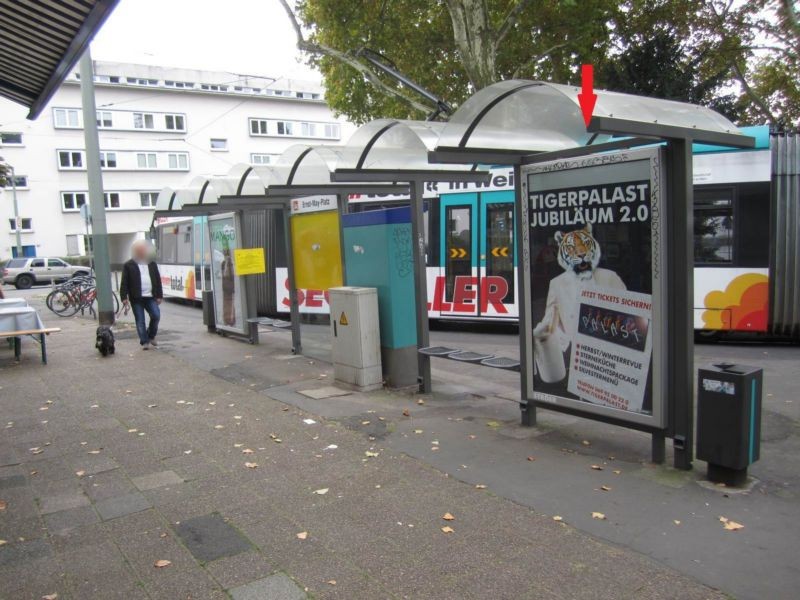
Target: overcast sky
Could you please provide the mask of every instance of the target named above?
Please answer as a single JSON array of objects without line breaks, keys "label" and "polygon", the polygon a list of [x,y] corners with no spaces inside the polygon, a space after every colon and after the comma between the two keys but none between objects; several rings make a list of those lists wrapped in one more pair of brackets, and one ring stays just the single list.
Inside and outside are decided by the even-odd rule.
[{"label": "overcast sky", "polygon": [[264,75],[274,77],[284,76],[319,81],[319,74],[301,63],[293,29],[278,0],[121,0],[94,40],[91,51],[94,59],[165,66],[227,71],[242,74]]}]

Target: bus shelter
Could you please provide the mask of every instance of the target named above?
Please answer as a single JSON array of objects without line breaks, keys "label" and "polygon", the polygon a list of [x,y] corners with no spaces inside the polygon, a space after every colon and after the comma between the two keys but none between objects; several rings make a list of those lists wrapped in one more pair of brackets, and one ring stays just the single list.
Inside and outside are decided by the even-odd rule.
[{"label": "bus shelter", "polygon": [[[514,165],[516,185],[516,240],[520,257],[520,317],[521,405],[523,425],[534,425],[538,406],[652,433],[653,462],[664,462],[666,436],[673,439],[675,467],[689,470],[693,454],[692,201],[692,141],[734,147],[752,147],[753,139],[740,133],[730,121],[706,107],[598,90],[595,110],[587,126],[578,101],[579,88],[536,81],[510,80],[489,86],[468,99],[446,124],[430,157],[431,162],[454,164],[501,163]],[[617,350],[607,350],[612,332],[628,334]],[[593,200],[609,210],[587,216],[585,210]],[[620,207],[640,210],[632,214],[612,208],[620,191]],[[629,261],[622,275],[607,266]],[[605,242],[609,250],[603,264],[601,254]],[[630,374],[631,364],[640,367],[638,374]],[[608,385],[616,385],[618,393],[609,392]]]}]

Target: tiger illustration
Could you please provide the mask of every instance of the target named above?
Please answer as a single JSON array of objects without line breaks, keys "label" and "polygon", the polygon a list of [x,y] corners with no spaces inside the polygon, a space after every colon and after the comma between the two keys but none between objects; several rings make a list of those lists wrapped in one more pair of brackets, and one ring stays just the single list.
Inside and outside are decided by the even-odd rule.
[{"label": "tiger illustration", "polygon": [[[601,288],[608,290],[626,290],[626,285],[615,271],[599,267],[601,249],[599,244],[592,234],[592,225],[588,223],[585,227],[565,233],[557,231],[554,238],[558,246],[557,259],[564,272],[553,278],[550,282],[547,296],[545,314],[533,330],[536,346],[535,354],[538,371],[543,380],[549,382],[559,381],[566,376],[566,369],[560,368],[555,369],[551,366],[564,361],[564,356],[540,357],[541,352],[563,353],[568,349],[577,330],[579,315],[581,292],[586,289]],[[552,368],[543,368],[548,363]]]}]

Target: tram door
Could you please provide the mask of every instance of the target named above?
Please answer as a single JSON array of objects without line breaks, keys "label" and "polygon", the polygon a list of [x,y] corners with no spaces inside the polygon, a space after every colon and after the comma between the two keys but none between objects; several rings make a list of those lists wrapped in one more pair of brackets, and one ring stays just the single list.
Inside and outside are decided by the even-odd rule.
[{"label": "tram door", "polygon": [[515,300],[516,287],[513,230],[513,191],[454,194],[441,197],[440,203],[441,243],[441,263],[434,290],[431,311],[436,317],[466,317],[511,318],[517,316]]}]

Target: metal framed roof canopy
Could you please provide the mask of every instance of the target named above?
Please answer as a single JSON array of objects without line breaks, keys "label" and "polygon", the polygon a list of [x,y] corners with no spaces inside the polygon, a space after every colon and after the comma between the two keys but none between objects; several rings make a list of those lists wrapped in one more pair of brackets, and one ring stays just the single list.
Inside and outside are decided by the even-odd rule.
[{"label": "metal framed roof canopy", "polygon": [[[586,127],[577,98],[580,88],[542,82],[510,80],[484,88],[465,102],[442,130],[438,145],[428,155],[431,162],[456,164],[493,163],[503,162],[515,166],[515,234],[518,245],[526,237],[527,224],[522,224],[521,165],[595,154],[657,143],[666,142],[667,186],[671,197],[666,206],[666,221],[669,241],[667,278],[670,290],[666,308],[668,327],[667,346],[668,424],[665,430],[652,431],[652,461],[659,463],[665,460],[665,436],[673,438],[674,467],[691,470],[693,455],[694,418],[693,359],[693,213],[692,142],[699,142],[742,148],[753,148],[756,140],[739,132],[731,122],[708,108],[683,103],[598,90],[594,115]],[[518,291],[520,343],[520,363],[528,365],[533,353],[530,329],[530,277],[523,273]],[[528,367],[521,371],[522,425],[535,425],[537,402],[528,397]],[[615,419],[599,418],[628,428],[632,425]],[[548,409],[561,410],[557,405],[541,404]],[[522,270],[529,268],[523,255]],[[611,136],[628,136],[616,140]]]},{"label": "metal framed roof canopy", "polygon": [[60,0],[56,2],[37,2],[4,0],[0,12],[0,31],[4,32],[0,39],[0,95],[29,108],[28,119],[36,118],[85,51],[93,37],[114,9],[119,0]]}]

